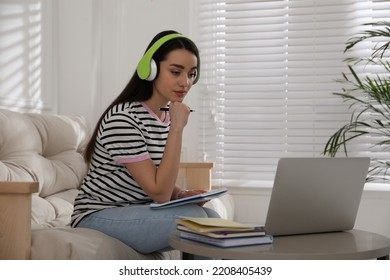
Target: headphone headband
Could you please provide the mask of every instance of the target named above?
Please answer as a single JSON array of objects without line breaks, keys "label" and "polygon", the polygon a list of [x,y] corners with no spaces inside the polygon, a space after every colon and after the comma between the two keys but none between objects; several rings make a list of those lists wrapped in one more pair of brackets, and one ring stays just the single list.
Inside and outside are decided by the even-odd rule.
[{"label": "headphone headband", "polygon": [[[155,62],[152,58],[155,52],[165,43],[170,40],[181,37],[186,38],[186,37],[181,34],[177,33],[173,33],[175,34],[169,34],[159,39],[148,49],[139,62],[137,66],[137,73],[140,79],[145,80],[151,81],[155,79],[157,74],[157,66]],[[196,80],[195,78],[194,83],[196,83],[198,79],[199,75],[197,75]]]}]

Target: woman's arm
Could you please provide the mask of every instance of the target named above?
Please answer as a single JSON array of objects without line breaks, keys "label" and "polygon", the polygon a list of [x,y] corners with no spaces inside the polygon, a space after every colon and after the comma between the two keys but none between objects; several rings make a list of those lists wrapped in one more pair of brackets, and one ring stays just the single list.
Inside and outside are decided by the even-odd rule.
[{"label": "woman's arm", "polygon": [[167,140],[162,159],[158,168],[155,165],[151,159],[133,163],[127,163],[126,166],[133,177],[142,188],[155,202],[160,203],[168,201],[173,197],[176,186],[175,185],[178,173],[179,167],[182,144],[183,131],[188,119],[190,109],[185,104],[176,102],[170,104],[170,109],[171,125]]}]

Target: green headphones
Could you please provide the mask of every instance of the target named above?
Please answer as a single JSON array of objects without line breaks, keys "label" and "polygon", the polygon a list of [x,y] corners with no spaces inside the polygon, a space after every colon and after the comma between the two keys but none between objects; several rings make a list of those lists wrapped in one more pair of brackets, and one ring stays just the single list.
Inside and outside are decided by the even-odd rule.
[{"label": "green headphones", "polygon": [[[177,33],[173,33],[175,34],[170,34],[163,37],[158,40],[148,49],[139,62],[137,66],[137,73],[140,79],[149,81],[153,81],[156,78],[157,74],[157,66],[156,62],[152,58],[154,54],[163,44],[172,39],[181,37],[185,38],[187,38],[182,35]],[[193,83],[194,84],[198,81],[199,77],[198,73]],[[199,70],[199,64],[198,66],[198,72]]]}]

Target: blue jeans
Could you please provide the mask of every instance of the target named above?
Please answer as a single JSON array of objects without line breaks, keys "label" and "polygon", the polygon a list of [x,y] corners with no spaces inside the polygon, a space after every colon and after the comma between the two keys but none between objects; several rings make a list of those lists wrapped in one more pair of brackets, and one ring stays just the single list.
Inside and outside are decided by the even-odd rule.
[{"label": "blue jeans", "polygon": [[95,212],[83,218],[77,227],[90,228],[95,229],[115,238],[116,238],[139,252],[146,254],[157,251],[163,251],[170,250],[169,243],[169,234],[176,229],[176,225],[175,221],[179,216],[202,217],[220,217],[214,210],[194,204],[184,205],[162,209],[151,209],[149,205],[138,205],[122,207],[109,208]]}]

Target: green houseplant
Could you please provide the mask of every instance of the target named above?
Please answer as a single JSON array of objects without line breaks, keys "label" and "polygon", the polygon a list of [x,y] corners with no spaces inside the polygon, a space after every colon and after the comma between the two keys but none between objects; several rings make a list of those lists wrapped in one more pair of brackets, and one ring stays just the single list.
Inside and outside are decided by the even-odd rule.
[{"label": "green houseplant", "polygon": [[[370,137],[375,149],[381,151],[390,151],[390,64],[388,54],[390,42],[390,22],[382,21],[383,22],[368,23],[364,26],[371,26],[371,30],[366,30],[349,39],[346,44],[344,52],[348,52],[358,44],[365,42],[373,42],[374,46],[370,57],[352,57],[345,60],[348,64],[349,74],[343,73],[343,78],[339,81],[347,85],[339,92],[332,93],[341,97],[344,102],[348,102],[353,110],[350,121],[337,130],[328,140],[324,149],[323,154],[334,157],[340,151],[344,152],[347,157],[348,155],[347,144],[350,144],[359,137]],[[377,159],[373,158],[371,164],[367,178],[367,181],[387,180],[387,176],[390,172],[390,159]],[[375,66],[376,74],[368,73],[362,74],[355,70],[363,65],[364,69],[371,69]]]}]

